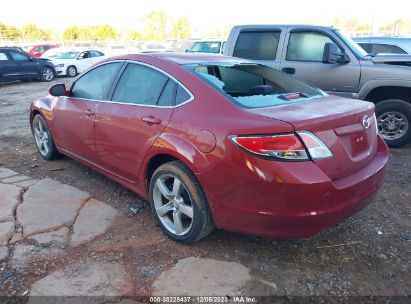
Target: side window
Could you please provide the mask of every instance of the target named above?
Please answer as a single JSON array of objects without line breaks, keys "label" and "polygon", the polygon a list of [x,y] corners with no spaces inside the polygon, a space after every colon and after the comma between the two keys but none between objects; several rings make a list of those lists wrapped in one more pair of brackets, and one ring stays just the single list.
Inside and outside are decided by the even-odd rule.
[{"label": "side window", "polygon": [[88,52],[86,51],[87,52],[82,52],[78,57],[78,59],[85,59],[90,57]]},{"label": "side window", "polygon": [[177,86],[176,99],[176,105],[182,104],[182,103],[186,102],[191,99],[191,97],[187,90],[180,85]]},{"label": "side window", "polygon": [[90,51],[91,57],[97,57],[104,56],[104,54],[98,51]]},{"label": "side window", "polygon": [[117,62],[98,66],[85,74],[76,81],[71,91],[70,96],[78,98],[90,99],[95,100],[106,100],[108,92],[117,73],[122,64],[123,63]]},{"label": "side window", "polygon": [[371,52],[371,45],[368,43],[358,43],[369,55]]},{"label": "side window", "polygon": [[14,60],[17,61],[28,61],[29,59],[30,58],[26,55],[22,53],[14,51],[10,51],[9,53]]},{"label": "side window", "polygon": [[116,88],[112,100],[114,101],[134,104],[151,105],[156,105],[165,85],[169,78],[162,73],[152,68],[146,66],[135,64],[129,64],[124,71]]},{"label": "side window", "polygon": [[301,61],[322,62],[324,47],[325,43],[334,43],[334,41],[326,35],[318,32],[291,32],[289,40],[287,50],[286,60],[293,61]]},{"label": "side window", "polygon": [[176,94],[176,82],[169,78],[165,86],[164,87],[157,104],[157,106],[172,106],[174,105],[174,101]]},{"label": "side window", "polygon": [[394,54],[407,54],[406,52],[399,47],[395,45],[383,44],[372,44],[371,51],[370,53],[375,54],[385,53],[385,54],[389,53]]},{"label": "side window", "polygon": [[7,56],[4,52],[0,52],[0,61],[8,61],[8,57]]},{"label": "side window", "polygon": [[280,31],[254,31],[252,32],[241,32],[239,35],[234,49],[233,56],[242,58],[258,60],[275,60],[280,36]]}]

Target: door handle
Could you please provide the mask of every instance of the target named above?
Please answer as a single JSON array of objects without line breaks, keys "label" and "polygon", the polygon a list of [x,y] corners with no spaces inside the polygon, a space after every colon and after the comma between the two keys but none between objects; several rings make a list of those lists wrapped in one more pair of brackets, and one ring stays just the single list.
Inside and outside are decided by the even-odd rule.
[{"label": "door handle", "polygon": [[162,121],[159,119],[152,116],[147,116],[149,117],[143,117],[142,120],[147,123],[150,124],[161,124]]},{"label": "door handle", "polygon": [[288,67],[284,67],[286,68],[282,68],[282,71],[291,75],[295,74],[296,73],[296,69],[294,68]]},{"label": "door handle", "polygon": [[94,113],[91,109],[86,109],[85,111],[84,109],[84,114],[87,116],[91,116],[95,115],[95,111]]}]

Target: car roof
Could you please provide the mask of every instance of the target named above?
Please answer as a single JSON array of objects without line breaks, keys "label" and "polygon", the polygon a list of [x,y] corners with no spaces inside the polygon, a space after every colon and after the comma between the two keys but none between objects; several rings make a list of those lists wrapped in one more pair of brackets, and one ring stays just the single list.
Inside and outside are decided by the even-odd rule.
[{"label": "car roof", "polygon": [[119,59],[134,60],[139,61],[141,56],[154,57],[162,59],[173,62],[180,65],[189,64],[200,63],[225,62],[229,63],[232,62],[250,62],[243,59],[214,54],[201,53],[192,53],[170,52],[160,52],[158,53],[132,54],[124,55],[118,58]]},{"label": "car roof", "polygon": [[336,29],[338,29],[332,26],[326,26],[307,24],[244,24],[240,25],[237,25],[232,28],[240,29],[255,28],[259,29],[270,28],[278,28],[297,27],[303,27],[309,29],[324,29],[322,30]]}]

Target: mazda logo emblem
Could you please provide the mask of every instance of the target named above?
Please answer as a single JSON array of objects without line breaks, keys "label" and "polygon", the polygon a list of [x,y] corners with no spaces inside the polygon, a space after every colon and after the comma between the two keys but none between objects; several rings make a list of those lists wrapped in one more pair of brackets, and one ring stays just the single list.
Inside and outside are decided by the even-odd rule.
[{"label": "mazda logo emblem", "polygon": [[365,115],[363,118],[362,123],[365,129],[368,129],[370,126],[370,120],[369,116]]}]

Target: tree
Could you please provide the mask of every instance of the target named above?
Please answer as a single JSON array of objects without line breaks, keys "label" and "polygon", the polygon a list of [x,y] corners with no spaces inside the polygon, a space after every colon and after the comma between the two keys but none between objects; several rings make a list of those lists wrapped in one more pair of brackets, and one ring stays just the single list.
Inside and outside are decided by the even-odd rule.
[{"label": "tree", "polygon": [[4,24],[0,23],[0,40],[17,40],[21,38],[21,31],[16,27],[12,26],[8,26]]},{"label": "tree", "polygon": [[130,31],[128,34],[128,39],[131,40],[144,40],[144,36],[140,32],[134,31]]},{"label": "tree", "polygon": [[147,40],[153,40],[158,41],[163,40],[167,38],[167,26],[168,18],[165,12],[159,11],[152,11],[143,18],[144,31],[144,35]]},{"label": "tree", "polygon": [[73,27],[66,28],[63,33],[63,39],[66,40],[75,40],[79,39],[80,34],[79,32],[79,28],[77,26],[73,26]]},{"label": "tree", "polygon": [[93,27],[93,40],[104,41],[117,38],[118,36],[118,34],[113,27],[107,24],[103,24],[101,25],[97,25]]},{"label": "tree", "polygon": [[179,18],[175,21],[175,22],[172,29],[172,37],[175,39],[185,39],[191,37],[191,27],[192,29],[191,23],[188,17],[187,16],[183,16]]},{"label": "tree", "polygon": [[50,38],[50,33],[49,33],[45,30],[39,28],[34,24],[27,24],[23,26],[22,33],[23,38],[29,40],[46,40]]}]

